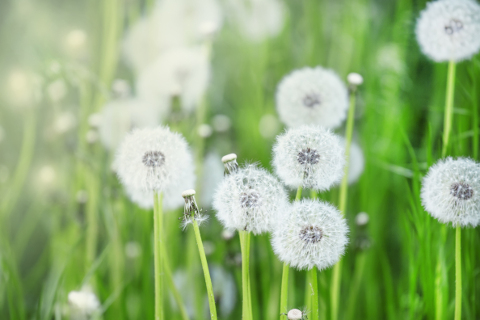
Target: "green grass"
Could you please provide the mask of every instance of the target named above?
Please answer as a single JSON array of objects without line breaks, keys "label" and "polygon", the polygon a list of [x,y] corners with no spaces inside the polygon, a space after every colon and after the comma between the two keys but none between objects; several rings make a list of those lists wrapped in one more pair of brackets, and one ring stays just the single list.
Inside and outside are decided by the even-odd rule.
[{"label": "green grass", "polygon": [[[425,1],[344,1],[306,0],[286,1],[288,16],[281,34],[260,44],[253,44],[242,38],[228,21],[212,45],[213,76],[205,102],[207,124],[217,114],[226,114],[232,121],[232,127],[226,133],[215,133],[204,141],[203,151],[216,150],[220,155],[236,152],[240,162],[255,161],[270,169],[272,137],[264,138],[259,131],[259,121],[265,113],[275,115],[275,88],[281,78],[296,67],[321,65],[333,69],[344,79],[349,72],[361,72],[366,82],[357,91],[357,106],[353,136],[362,146],[367,161],[361,180],[349,187],[345,214],[351,230],[349,247],[342,260],[339,319],[435,319],[439,313],[446,319],[453,319],[455,303],[455,230],[450,227],[444,227],[423,210],[420,200],[421,181],[429,166],[441,157],[447,64],[434,64],[420,53],[414,34],[415,20]],[[0,4],[0,84],[0,125],[6,132],[0,146],[0,319],[66,319],[67,293],[90,283],[102,304],[102,319],[154,319],[153,212],[139,209],[126,198],[118,181],[110,169],[112,154],[99,143],[90,146],[86,140],[88,114],[99,110],[108,97],[112,80],[118,77],[133,80],[133,74],[120,59],[118,44],[125,29],[152,6],[152,1],[41,1],[5,1]],[[452,130],[448,155],[479,158],[480,55],[457,65]],[[253,319],[279,319],[282,264],[272,252],[268,235],[252,236],[250,247],[250,273]],[[183,270],[187,272],[193,299],[190,307],[198,319],[206,319],[206,289],[193,231],[182,232],[178,218],[183,214],[181,209],[165,214],[166,250],[172,271]],[[212,219],[200,229],[203,241],[214,245],[214,251],[207,255],[208,264],[221,265],[236,281],[236,303],[231,315],[225,315],[217,303],[219,319],[240,319],[242,312],[242,284],[239,239],[221,240],[222,228],[211,210],[207,210]],[[480,284],[479,229],[462,229],[463,319],[477,319],[480,315]],[[45,80],[40,87],[43,97],[34,107],[20,108],[12,102],[7,81],[13,70],[32,70]],[[290,269],[288,308],[311,307],[306,286],[307,272]],[[79,58],[65,51],[61,39],[73,28],[84,28],[88,35],[87,58]],[[332,268],[318,273],[319,319],[330,319]],[[65,110],[77,115],[76,129],[59,136],[48,135],[53,119]],[[46,96],[47,84],[56,79],[63,79],[68,85],[68,94],[62,103],[52,103]],[[165,319],[183,319],[174,299],[165,294]],[[46,165],[55,168],[56,178],[49,186],[38,182],[39,169]],[[195,115],[178,125],[192,145],[199,142],[191,138]],[[354,218],[358,212],[367,212],[371,220],[365,229],[356,228]],[[338,205],[339,188],[317,195]],[[125,245],[136,242],[142,252],[136,257],[126,256]],[[86,203],[77,202],[77,193],[83,190],[89,195]],[[368,237],[369,248],[358,248],[360,237]],[[60,64],[60,71],[54,75],[49,67],[54,60]],[[442,303],[436,303],[437,294],[442,293]],[[442,286],[436,293],[436,282]]]}]

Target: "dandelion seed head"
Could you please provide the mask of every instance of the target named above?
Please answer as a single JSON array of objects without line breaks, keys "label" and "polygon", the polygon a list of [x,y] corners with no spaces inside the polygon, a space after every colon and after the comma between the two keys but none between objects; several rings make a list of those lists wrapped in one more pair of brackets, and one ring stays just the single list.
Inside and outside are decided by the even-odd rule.
[{"label": "dandelion seed head", "polygon": [[[166,100],[169,105],[173,97],[180,97],[182,111],[189,112],[193,111],[206,91],[210,77],[210,66],[206,52],[200,47],[184,47],[167,50],[163,53],[147,68],[140,73],[137,79],[136,86],[138,95],[143,99],[150,102],[163,104]],[[161,116],[165,116],[170,110],[171,106],[162,110]]]},{"label": "dandelion seed head", "polygon": [[312,68],[306,67],[293,71],[282,79],[277,88],[276,99],[276,108],[281,120],[289,127],[297,127],[306,124],[313,124],[320,125],[327,128],[336,128],[344,121],[348,107],[348,92],[346,87],[339,77],[333,71],[319,67]]},{"label": "dandelion seed head", "polygon": [[469,0],[441,0],[427,3],[427,8],[421,12],[420,16],[417,21],[416,30],[417,40],[423,53],[434,61],[439,62],[453,60],[458,62],[462,60],[469,59],[480,50],[480,6],[475,1]]},{"label": "dandelion seed head", "polygon": [[104,146],[111,150],[115,150],[130,130],[137,128],[151,128],[159,125],[160,119],[159,110],[145,101],[134,98],[128,99],[119,99],[108,102],[102,109],[100,113],[100,120],[93,117],[90,119],[94,125],[99,120],[99,126],[98,130],[100,139]]},{"label": "dandelion seed head", "polygon": [[172,132],[168,127],[158,127],[154,128],[135,129],[125,137],[117,152],[114,164],[114,168],[120,180],[128,190],[139,190],[153,192],[163,192],[165,202],[169,197],[174,197],[181,200],[179,196],[184,189],[191,188],[194,184],[194,171],[193,160],[187,144],[185,140],[180,134]]},{"label": "dandelion seed head", "polygon": [[94,293],[89,288],[85,287],[80,291],[73,291],[69,292],[68,297],[68,301],[71,308],[71,312],[75,315],[79,316],[80,315],[89,316],[91,315],[100,309],[100,303],[98,299]]},{"label": "dandelion seed head", "polygon": [[471,159],[465,158],[460,158],[454,159],[450,157],[440,160],[430,168],[423,180],[421,193],[422,203],[426,211],[443,223],[452,223],[453,226],[470,226],[475,227],[480,224],[480,165]]},{"label": "dandelion seed head", "polygon": [[298,128],[289,129],[283,134],[278,136],[276,143],[273,148],[273,165],[277,174],[289,187],[296,188],[300,186],[317,190],[326,190],[341,180],[345,163],[344,148],[339,138],[328,130],[318,126],[302,126]]},{"label": "dandelion seed head", "polygon": [[270,231],[273,226],[275,221],[281,213],[288,205],[288,201],[287,194],[282,185],[279,181],[265,170],[252,164],[249,164],[226,176],[224,180],[220,183],[214,196],[213,207],[217,212],[216,216],[227,229],[245,230],[257,234]]},{"label": "dandelion seed head", "polygon": [[348,241],[348,228],[345,220],[340,213],[337,208],[328,203],[317,200],[303,199],[305,200],[295,202],[289,206],[287,211],[280,217],[273,232],[271,241],[273,248],[279,259],[293,267],[300,269],[310,269],[315,265],[320,271],[335,264],[343,254]]},{"label": "dandelion seed head", "polygon": [[363,78],[360,74],[356,73],[350,73],[349,75],[348,73],[347,79],[348,83],[353,86],[358,86],[362,84],[363,84]]},{"label": "dandelion seed head", "polygon": [[357,214],[355,218],[355,222],[357,225],[358,226],[366,226],[369,221],[369,216],[368,214],[364,212],[361,212]]}]

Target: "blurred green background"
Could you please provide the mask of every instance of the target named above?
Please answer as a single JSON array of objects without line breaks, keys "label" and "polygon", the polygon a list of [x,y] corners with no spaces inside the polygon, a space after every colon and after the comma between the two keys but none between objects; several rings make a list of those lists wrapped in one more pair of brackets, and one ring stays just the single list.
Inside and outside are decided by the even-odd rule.
[{"label": "blurred green background", "polygon": [[[419,198],[421,179],[428,167],[440,157],[447,64],[434,64],[421,54],[414,35],[415,22],[426,1],[360,1],[291,0],[278,2],[284,7],[279,32],[255,41],[246,36],[227,1],[219,1],[223,17],[222,27],[210,41],[211,79],[203,102],[204,120],[214,131],[200,138],[193,128],[199,125],[195,113],[167,123],[184,134],[201,159],[210,151],[219,156],[235,151],[240,162],[257,161],[269,169],[273,140],[283,129],[275,110],[275,89],[280,79],[295,68],[320,65],[335,70],[344,80],[349,72],[360,72],[366,81],[359,89],[354,138],[362,147],[366,162],[364,173],[356,184],[350,186],[347,213],[351,242],[343,259],[340,319],[435,319],[436,310],[443,312],[445,318],[453,318],[454,298],[454,229],[443,227],[423,210]],[[153,319],[153,292],[152,213],[129,202],[110,167],[114,152],[103,147],[89,118],[115,96],[111,86],[118,79],[126,80],[134,93],[136,74],[122,56],[121,44],[127,30],[156,6],[154,1],[120,0],[89,1],[1,0],[0,5],[0,319],[70,319],[67,294],[88,285],[102,304],[100,319]],[[222,319],[241,319],[241,277],[238,238],[225,240],[208,202],[201,203],[212,217],[202,230],[210,266],[219,270],[213,280]],[[479,129],[480,55],[457,65],[451,156],[466,156],[479,160]],[[192,230],[181,231],[178,226],[181,209],[167,214],[170,259],[178,285],[193,319],[206,319],[206,293],[196,250],[189,242]],[[254,319],[277,319],[278,315],[282,265],[272,252],[268,235],[252,237],[252,296]],[[463,231],[463,315],[466,320],[480,318],[480,265],[478,228]],[[290,307],[302,308],[305,304],[305,272],[292,271]],[[319,274],[321,320],[329,317],[331,269]],[[364,211],[370,216],[368,227],[355,226],[355,215]],[[435,272],[441,247],[444,251],[447,272]],[[168,304],[168,319],[181,319],[173,300]],[[445,301],[435,306],[435,283],[440,283]],[[319,196],[338,205],[337,188]],[[213,168],[205,168],[199,186],[213,174]],[[260,17],[273,14],[267,10]]]}]

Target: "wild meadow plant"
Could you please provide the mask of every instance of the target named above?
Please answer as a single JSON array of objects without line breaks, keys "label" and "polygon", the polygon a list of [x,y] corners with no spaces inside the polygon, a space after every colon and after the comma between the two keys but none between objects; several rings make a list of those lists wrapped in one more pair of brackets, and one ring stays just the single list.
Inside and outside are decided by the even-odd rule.
[{"label": "wild meadow plant", "polygon": [[[0,14],[6,30],[23,31],[1,33],[0,103],[0,319],[46,319],[286,319],[293,320],[332,319],[475,319],[479,316],[478,226],[480,222],[479,175],[480,8],[476,0],[457,0],[377,2],[252,0],[186,0],[77,2],[38,2],[28,0],[0,3]],[[448,224],[456,228],[454,242]]]}]

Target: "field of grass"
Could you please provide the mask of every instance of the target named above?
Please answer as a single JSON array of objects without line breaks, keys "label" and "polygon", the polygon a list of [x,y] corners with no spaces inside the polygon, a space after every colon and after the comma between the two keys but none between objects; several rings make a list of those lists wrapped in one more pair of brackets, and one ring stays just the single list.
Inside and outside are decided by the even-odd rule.
[{"label": "field of grass", "polygon": [[[351,71],[362,75],[365,83],[357,88],[353,138],[362,148],[366,164],[360,179],[349,187],[345,215],[350,229],[348,246],[342,259],[337,318],[332,312],[333,267],[318,273],[319,319],[453,319],[455,307],[455,229],[431,217],[422,206],[420,198],[421,182],[429,167],[442,157],[448,63],[434,63],[422,54],[415,38],[415,22],[426,1],[375,1],[279,0],[284,6],[283,28],[277,34],[255,42],[244,35],[226,1],[220,1],[224,15],[222,27],[208,43],[212,70],[208,89],[192,114],[165,119],[164,124],[183,134],[194,151],[197,168],[197,201],[211,219],[200,227],[212,279],[219,319],[242,319],[242,274],[239,236],[225,235],[212,207],[211,193],[223,172],[220,156],[236,152],[239,164],[255,162],[272,172],[272,144],[284,129],[275,109],[275,91],[280,80],[294,69],[319,65],[333,70],[345,81]],[[0,2],[0,257],[0,319],[73,319],[68,302],[69,292],[88,287],[99,299],[100,309],[91,319],[154,319],[154,280],[153,211],[142,209],[130,201],[111,167],[116,151],[104,147],[91,124],[92,116],[113,98],[112,84],[125,79],[134,91],[137,74],[123,58],[121,44],[126,32],[143,15],[148,15],[156,7],[153,0],[58,1],[7,0]],[[166,253],[173,278],[187,314],[182,314],[177,302],[166,285],[165,319],[209,319],[208,304],[203,273],[192,228],[180,229],[183,207],[164,214]],[[456,65],[452,130],[446,155],[469,157],[479,162],[480,54]],[[253,319],[279,319],[282,264],[273,252],[269,234],[251,236],[250,271]],[[462,319],[480,318],[480,229],[463,227],[461,235],[462,265]],[[306,271],[290,270],[288,307],[311,311]],[[335,187],[317,196],[339,206],[339,187]],[[354,218],[362,211],[370,216],[367,226],[357,226]],[[214,130],[201,138],[197,129],[202,122]],[[209,166],[203,166],[207,153],[213,157]],[[344,136],[344,124],[334,131]],[[303,197],[311,197],[310,190],[304,190]],[[290,190],[291,201],[295,200],[295,190]]]}]

